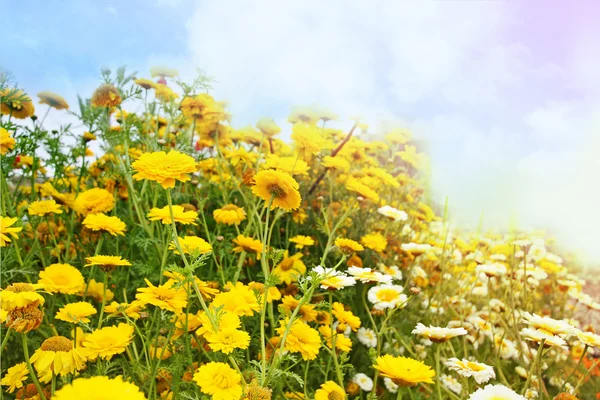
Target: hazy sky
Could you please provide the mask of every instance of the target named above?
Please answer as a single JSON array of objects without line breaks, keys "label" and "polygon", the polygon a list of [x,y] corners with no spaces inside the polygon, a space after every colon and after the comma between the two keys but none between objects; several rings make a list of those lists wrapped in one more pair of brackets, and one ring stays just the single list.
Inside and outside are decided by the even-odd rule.
[{"label": "hazy sky", "polygon": [[[217,79],[214,95],[229,102],[236,127],[253,123],[263,115],[283,121],[292,105],[323,105],[345,117],[363,114],[372,125],[394,120],[412,129],[416,137],[425,139],[432,162],[432,185],[438,202],[448,196],[454,222],[475,226],[483,210],[485,227],[506,227],[515,220],[520,226],[550,228],[565,245],[595,262],[600,262],[600,107],[600,25],[595,23],[600,15],[600,1],[450,1],[208,1],[198,2],[185,0],[21,2],[0,0],[3,13],[2,67],[12,72],[30,94],[46,89],[62,94],[74,105],[77,92],[88,97],[98,83],[100,67],[126,65],[146,77],[150,66],[160,64],[177,68],[184,77],[191,77],[198,66]],[[51,124],[66,120],[64,116],[53,112],[47,121]]]}]

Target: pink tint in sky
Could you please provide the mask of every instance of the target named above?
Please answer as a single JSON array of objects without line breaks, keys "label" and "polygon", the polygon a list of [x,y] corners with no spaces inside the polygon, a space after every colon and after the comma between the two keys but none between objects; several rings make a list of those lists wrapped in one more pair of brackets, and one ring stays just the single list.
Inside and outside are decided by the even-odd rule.
[{"label": "pink tint in sky", "polygon": [[520,1],[510,3],[514,10],[514,30],[507,32],[508,39],[519,42],[528,47],[531,52],[531,56],[539,62],[550,62],[563,66],[569,64],[569,60],[582,39],[592,37],[596,38],[600,37],[600,1],[590,0],[571,1],[557,0],[548,0],[544,1]]}]

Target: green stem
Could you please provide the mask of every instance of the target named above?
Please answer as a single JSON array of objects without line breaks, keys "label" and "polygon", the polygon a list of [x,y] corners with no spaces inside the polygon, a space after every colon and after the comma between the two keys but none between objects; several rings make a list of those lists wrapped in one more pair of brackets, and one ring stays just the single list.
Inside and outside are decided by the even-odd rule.
[{"label": "green stem", "polygon": [[12,329],[10,328],[8,328],[2,341],[0,352],[3,352],[6,345],[11,335],[12,331]]},{"label": "green stem", "polygon": [[100,315],[98,323],[97,329],[101,329],[103,320],[104,313],[104,309],[106,302],[106,295],[108,280],[108,273],[104,271],[104,280],[103,295],[101,307],[100,311]]},{"label": "green stem", "polygon": [[22,333],[22,343],[25,360],[30,373],[30,375],[38,392],[38,394],[42,400],[46,400],[46,398],[39,382],[36,375],[30,360],[29,354],[28,347],[27,337],[25,333]]},{"label": "green stem", "polygon": [[341,371],[337,357],[336,346],[336,336],[337,332],[334,331],[334,327],[333,305],[333,295],[331,291],[329,291],[329,309],[330,319],[331,339],[332,355],[338,383],[342,388],[344,387],[343,376],[342,371]]},{"label": "green stem", "polygon": [[575,367],[564,381],[559,391],[559,393],[563,392],[563,390],[566,384],[567,384],[574,373],[580,366],[582,362],[582,361],[586,354],[589,346],[586,344],[582,353],[581,357],[579,358],[578,362]]}]

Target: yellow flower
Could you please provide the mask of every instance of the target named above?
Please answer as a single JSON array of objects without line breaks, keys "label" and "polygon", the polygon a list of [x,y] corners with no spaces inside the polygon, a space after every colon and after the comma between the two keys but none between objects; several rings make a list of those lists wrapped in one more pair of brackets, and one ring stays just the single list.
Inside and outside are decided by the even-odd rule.
[{"label": "yellow flower", "polygon": [[301,201],[301,197],[299,191],[299,184],[292,176],[284,172],[273,170],[266,170],[258,172],[254,177],[254,184],[252,188],[253,193],[265,201],[267,207],[270,200],[272,209],[279,207],[287,211],[299,208]]},{"label": "yellow flower", "polygon": [[53,336],[44,341],[31,357],[31,362],[40,376],[40,381],[47,383],[52,379],[52,374],[64,376],[71,374],[81,370],[85,367],[85,358],[80,351],[73,346],[73,341],[63,336]]},{"label": "yellow flower", "polygon": [[243,251],[249,252],[253,252],[257,254],[257,259],[260,259],[262,251],[263,245],[261,241],[242,235],[238,235],[236,239],[233,239],[233,243],[237,245],[237,246],[233,248],[233,252],[239,253]]},{"label": "yellow flower", "polygon": [[229,291],[220,293],[216,295],[211,305],[212,307],[217,308],[222,305],[223,310],[234,313],[239,316],[251,316],[255,312],[259,311],[260,307],[256,295],[248,286],[244,286],[241,282],[237,282],[234,287],[232,284]]},{"label": "yellow flower", "polygon": [[[194,221],[198,218],[198,212],[191,210],[186,212],[185,208],[179,205],[172,206],[173,215],[174,221],[186,225],[188,224],[197,225]],[[160,221],[166,225],[172,223],[171,212],[168,205],[162,208],[152,208],[146,216],[152,221]]]},{"label": "yellow flower", "polygon": [[314,239],[309,236],[297,235],[293,237],[288,240],[292,243],[295,243],[295,247],[298,249],[302,249],[306,246],[313,246],[315,243]]},{"label": "yellow flower", "polygon": [[339,237],[335,240],[334,244],[345,254],[351,254],[355,252],[363,251],[364,247],[356,241],[349,239]]},{"label": "yellow flower", "polygon": [[21,227],[11,227],[16,221],[17,223],[17,218],[4,217],[0,216],[0,247],[4,247],[12,240],[7,236],[10,235],[16,239],[18,238],[17,233],[24,229]]},{"label": "yellow flower", "polygon": [[377,358],[373,367],[379,371],[381,376],[389,378],[397,385],[405,387],[409,387],[414,386],[419,383],[435,383],[432,379],[435,375],[435,371],[422,362],[411,358],[403,357],[396,357],[389,355],[385,355]]},{"label": "yellow flower", "polygon": [[241,375],[227,364],[219,362],[211,362],[201,366],[193,376],[193,379],[200,388],[203,393],[211,395],[213,400],[239,400],[242,394]]},{"label": "yellow flower", "polygon": [[128,317],[133,319],[137,319],[141,317],[140,312],[142,310],[146,307],[140,300],[135,300],[129,304],[125,303],[120,303],[113,301],[110,305],[106,305],[104,308],[105,313],[109,314],[112,316],[126,315]]},{"label": "yellow flower", "polygon": [[8,386],[7,391],[9,393],[13,393],[17,389],[23,387],[23,382],[27,379],[29,372],[26,362],[22,362],[8,368],[7,372],[0,382],[1,386]]},{"label": "yellow flower", "polygon": [[257,122],[256,126],[265,136],[270,138],[281,132],[281,129],[275,122],[272,118],[263,117]]},{"label": "yellow flower", "polygon": [[50,265],[40,272],[38,283],[43,289],[51,293],[56,293],[73,294],[77,293],[85,286],[83,276],[79,270],[73,266],[68,264],[55,263]]},{"label": "yellow flower", "polygon": [[[299,352],[304,360],[311,360],[315,359],[321,346],[319,332],[312,328],[306,323],[300,320],[294,320],[285,343],[284,348],[293,353]],[[282,320],[280,328],[277,328],[277,332],[281,335],[283,335],[288,322],[287,320]]]},{"label": "yellow flower", "polygon": [[4,155],[14,148],[16,141],[11,135],[5,128],[0,127],[0,155]]},{"label": "yellow flower", "polygon": [[[215,308],[211,304],[211,313],[217,318],[214,321],[219,329],[237,329],[241,327],[241,321],[238,315],[230,311],[225,310],[217,312]],[[196,331],[196,335],[203,336],[206,334],[216,332],[208,315],[204,311],[198,312],[200,323],[200,327]]]},{"label": "yellow flower", "polygon": [[[281,293],[277,287],[271,286],[267,292],[267,303],[271,303],[274,301],[281,299]],[[265,289],[265,285],[262,283],[253,281],[248,283],[248,287],[254,291],[262,294],[260,295],[264,295]]]},{"label": "yellow flower", "polygon": [[114,256],[99,255],[95,256],[87,257],[85,266],[99,265],[103,271],[107,272],[113,270],[119,266],[130,266],[132,265],[128,260],[124,259],[120,256]]},{"label": "yellow flower", "polygon": [[377,232],[378,233],[373,233],[365,235],[361,238],[361,242],[364,246],[373,250],[379,253],[383,252],[388,244],[387,240],[384,236]]},{"label": "yellow flower", "polygon": [[31,304],[40,305],[44,305],[44,299],[40,294],[36,292],[36,288],[34,285],[27,283],[13,283],[0,292],[0,297],[3,310],[10,311],[19,308],[27,307]]},{"label": "yellow flower", "polygon": [[405,145],[404,151],[397,152],[396,155],[400,157],[404,161],[408,164],[415,168],[418,168],[423,165],[426,161],[426,155],[423,153],[417,153],[415,146]]},{"label": "yellow flower", "polygon": [[250,342],[250,336],[247,332],[233,328],[224,328],[219,325],[219,329],[215,332],[211,330],[204,335],[205,338],[208,342],[210,348],[214,351],[221,351],[226,354],[230,354],[234,349],[247,349]]},{"label": "yellow flower", "polygon": [[123,101],[116,87],[111,84],[105,83],[98,87],[93,93],[91,99],[91,104],[96,107],[104,107],[109,108],[118,106]]},{"label": "yellow flower", "polygon": [[307,125],[298,123],[293,126],[293,132],[291,137],[295,144],[296,151],[301,154],[317,154],[327,146],[325,140],[321,137],[319,129],[312,125]]},{"label": "yellow flower", "polygon": [[139,78],[135,80],[134,83],[138,85],[144,89],[148,90],[149,89],[154,88],[158,85],[155,82],[149,79],[143,78]]},{"label": "yellow flower", "polygon": [[67,384],[55,393],[51,400],[77,400],[99,398],[106,400],[146,400],[146,398],[137,386],[132,383],[123,381],[121,375],[113,379],[106,376],[96,376],[89,378],[80,378],[73,380],[72,384]]},{"label": "yellow flower", "polygon": [[70,303],[61,308],[57,313],[55,317],[56,319],[76,324],[83,323],[90,323],[88,316],[96,314],[97,310],[90,304],[86,302],[76,302],[74,303]]},{"label": "yellow flower", "polygon": [[346,399],[346,394],[343,388],[342,388],[337,384],[333,381],[327,381],[321,385],[320,389],[315,392],[315,400],[341,400]]},{"label": "yellow flower", "polygon": [[98,357],[106,360],[111,359],[114,355],[119,354],[124,352],[133,339],[134,327],[125,323],[121,323],[117,326],[111,326],[98,329],[89,334],[85,335],[81,344],[81,350],[89,360],[94,360]]},{"label": "yellow flower", "polygon": [[24,119],[33,116],[35,112],[35,108],[30,98],[21,90],[5,88],[6,89],[0,89],[0,98],[2,98],[2,102],[0,104],[0,114],[10,115],[15,118]]},{"label": "yellow flower", "polygon": [[355,178],[349,178],[346,182],[345,186],[347,190],[358,193],[361,196],[366,199],[376,203],[379,201],[379,197],[377,193],[369,187],[357,179]]},{"label": "yellow flower", "polygon": [[346,160],[340,157],[325,156],[323,159],[322,164],[324,167],[338,171],[347,172],[350,168],[350,163]]},{"label": "yellow flower", "polygon": [[184,116],[188,118],[198,119],[202,119],[205,114],[209,114],[214,111],[213,109],[215,106],[215,101],[213,97],[205,93],[203,93],[196,96],[187,96],[182,100],[180,108]]},{"label": "yellow flower", "polygon": [[44,195],[50,196],[60,204],[68,207],[69,208],[75,208],[75,198],[74,194],[68,193],[70,194],[65,194],[58,192],[50,182],[45,182],[41,187],[41,193]]},{"label": "yellow flower", "polygon": [[109,233],[114,236],[120,235],[123,236],[126,229],[126,226],[124,222],[120,220],[120,218],[116,216],[108,216],[102,213],[96,213],[94,214],[88,214],[83,221],[83,225],[87,228],[94,231],[105,231]]},{"label": "yellow flower", "polygon": [[305,160],[300,159],[296,156],[290,157],[282,157],[275,155],[269,155],[263,165],[264,169],[272,169],[280,171],[285,172],[291,175],[308,175],[309,167]]},{"label": "yellow flower", "polygon": [[69,108],[69,106],[65,99],[59,95],[48,91],[43,91],[36,94],[40,99],[40,104],[46,104],[55,109],[60,110]]},{"label": "yellow flower", "polygon": [[335,345],[336,349],[345,352],[350,352],[352,348],[352,340],[344,335],[340,334],[335,330],[332,336],[332,331],[330,326],[322,325],[324,326],[319,327],[319,331],[325,340],[327,347],[332,348],[333,338],[335,338]]},{"label": "yellow flower", "polygon": [[162,151],[142,154],[139,159],[132,163],[133,169],[137,172],[132,178],[139,180],[147,179],[158,182],[164,188],[174,188],[176,180],[182,182],[186,182],[191,179],[188,174],[197,171],[196,163],[193,158],[188,155],[173,150],[168,153]]},{"label": "yellow flower", "polygon": [[13,329],[17,332],[26,333],[39,327],[44,317],[44,313],[40,310],[38,302],[34,302],[24,307],[15,308],[7,312],[5,323],[7,328]]},{"label": "yellow flower", "polygon": [[175,93],[172,89],[165,85],[166,84],[157,83],[155,86],[155,94],[157,98],[163,101],[168,102],[175,99],[179,97],[179,94]]},{"label": "yellow flower", "polygon": [[[192,254],[196,252],[200,254],[204,254],[208,253],[212,251],[212,246],[208,242],[203,239],[196,236],[186,236],[178,238],[179,242],[182,249],[185,254]],[[179,254],[175,242],[171,242],[169,246],[169,250],[174,250],[175,254]]]},{"label": "yellow flower", "polygon": [[97,188],[93,188],[80,193],[75,200],[75,210],[80,214],[86,216],[90,214],[103,213],[111,211],[114,206],[114,195],[105,189]]},{"label": "yellow flower", "polygon": [[237,225],[241,223],[246,217],[246,213],[244,209],[233,204],[227,204],[219,209],[213,210],[213,216],[216,222],[229,225]]},{"label": "yellow flower", "polygon": [[289,284],[298,280],[298,277],[302,275],[306,272],[306,267],[303,261],[301,261],[302,255],[301,253],[297,253],[290,257],[287,250],[286,250],[283,257],[281,261],[272,272],[275,275],[284,283]]},{"label": "yellow flower", "polygon": [[333,314],[340,324],[348,325],[354,332],[361,326],[361,322],[360,318],[356,316],[350,311],[346,311],[343,304],[338,302],[334,302],[332,306],[332,312]]},{"label": "yellow flower", "polygon": [[[306,322],[311,322],[316,320],[318,316],[318,312],[315,310],[315,306],[310,304],[305,304],[300,307],[299,312],[300,317]],[[283,297],[282,302],[280,307],[287,312],[288,315],[292,313],[296,309],[299,304],[299,300],[298,300],[288,294],[287,296]]]},{"label": "yellow flower", "polygon": [[61,214],[63,213],[59,204],[57,204],[55,200],[42,200],[40,201],[35,201],[30,204],[28,208],[28,213],[31,215],[43,216],[50,213]]},{"label": "yellow flower", "polygon": [[[93,279],[90,279],[88,284],[87,291],[87,296],[91,297],[98,302],[102,302],[104,294],[104,286],[103,282],[98,282]],[[106,302],[110,301],[114,298],[114,294],[111,290],[107,288],[106,291]],[[84,285],[78,294],[83,295],[86,289]]]},{"label": "yellow flower", "polygon": [[306,107],[294,107],[288,117],[288,122],[295,124],[301,123],[305,124],[314,125],[319,121],[320,117],[317,112],[313,109]]},{"label": "yellow flower", "polygon": [[171,279],[159,286],[154,286],[147,278],[145,281],[148,286],[147,288],[138,288],[137,291],[136,298],[144,304],[151,304],[160,308],[171,311],[179,314],[187,304],[187,292],[181,287],[174,287],[176,282]]}]

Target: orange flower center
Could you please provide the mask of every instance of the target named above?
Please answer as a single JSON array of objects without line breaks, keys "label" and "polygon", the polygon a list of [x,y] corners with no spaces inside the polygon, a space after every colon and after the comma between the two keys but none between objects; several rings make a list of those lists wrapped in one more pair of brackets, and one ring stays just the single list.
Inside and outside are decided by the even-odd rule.
[{"label": "orange flower center", "polygon": [[285,259],[282,261],[281,262],[279,266],[282,271],[288,271],[292,269],[294,264],[293,259],[289,258],[291,259]]},{"label": "orange flower center", "polygon": [[65,352],[70,352],[73,348],[73,342],[69,339],[63,336],[55,336],[45,340],[40,347],[44,351]]},{"label": "orange flower center", "polygon": [[328,400],[343,400],[344,398],[344,396],[340,394],[339,393],[334,391],[335,392],[330,392],[328,395]]},{"label": "orange flower center", "polygon": [[283,197],[285,194],[285,192],[279,185],[275,184],[271,184],[267,186],[268,191],[276,198]]}]

